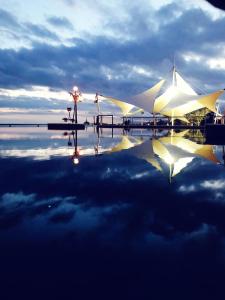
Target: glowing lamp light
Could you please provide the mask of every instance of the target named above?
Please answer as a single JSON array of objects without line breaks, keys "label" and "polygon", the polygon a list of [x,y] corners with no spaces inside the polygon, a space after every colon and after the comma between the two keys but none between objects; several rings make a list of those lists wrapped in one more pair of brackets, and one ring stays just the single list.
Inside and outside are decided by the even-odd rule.
[{"label": "glowing lamp light", "polygon": [[77,86],[74,86],[73,88],[73,92],[78,92],[78,90],[79,90]]},{"label": "glowing lamp light", "polygon": [[79,159],[78,158],[74,158],[73,161],[73,162],[75,165],[79,164]]}]

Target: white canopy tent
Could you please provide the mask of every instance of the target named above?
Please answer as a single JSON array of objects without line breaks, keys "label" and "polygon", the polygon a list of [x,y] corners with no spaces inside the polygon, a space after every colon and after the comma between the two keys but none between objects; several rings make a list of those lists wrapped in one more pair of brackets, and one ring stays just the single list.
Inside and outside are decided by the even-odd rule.
[{"label": "white canopy tent", "polygon": [[132,114],[132,110],[136,107],[154,115],[158,114],[176,119],[181,119],[184,121],[189,122],[184,116],[189,113],[203,108],[207,108],[211,111],[216,113],[216,102],[219,97],[224,93],[224,90],[219,90],[210,94],[198,95],[194,90],[181,76],[174,67],[172,71],[172,76],[169,78],[160,80],[156,85],[140,94],[133,96],[133,95],[122,100],[107,96],[102,96],[101,99],[110,101],[121,108],[123,115],[128,116],[126,115]]}]

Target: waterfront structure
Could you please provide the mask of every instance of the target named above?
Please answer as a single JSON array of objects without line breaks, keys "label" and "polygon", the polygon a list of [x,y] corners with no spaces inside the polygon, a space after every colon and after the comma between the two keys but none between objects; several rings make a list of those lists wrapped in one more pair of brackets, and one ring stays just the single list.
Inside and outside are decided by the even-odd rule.
[{"label": "waterfront structure", "polygon": [[218,90],[212,93],[206,94],[198,94],[182,77],[178,72],[174,66],[167,79],[161,80],[151,88],[138,95],[127,97],[123,99],[119,99],[109,96],[101,96],[101,99],[110,101],[121,108],[123,115],[127,116],[132,113],[135,107],[145,111],[155,116],[162,116],[170,118],[173,124],[174,120],[178,119],[186,123],[192,123],[195,118],[199,124],[201,119],[211,112],[216,113],[216,102],[220,96],[224,93],[224,90]]}]

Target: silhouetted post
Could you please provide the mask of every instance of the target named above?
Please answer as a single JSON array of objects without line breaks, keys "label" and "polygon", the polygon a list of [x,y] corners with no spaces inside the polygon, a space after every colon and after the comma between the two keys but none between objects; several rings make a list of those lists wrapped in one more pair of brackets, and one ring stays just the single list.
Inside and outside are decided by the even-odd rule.
[{"label": "silhouetted post", "polygon": [[153,113],[153,125],[156,126],[156,122],[155,113]]},{"label": "silhouetted post", "polygon": [[99,100],[99,96],[103,96],[101,95],[100,95],[97,93],[96,92],[94,103],[98,104],[97,105],[98,113],[99,116],[100,114],[100,109]]},{"label": "silhouetted post", "polygon": [[72,107],[67,107],[68,115],[68,119],[71,120],[71,115],[70,114],[72,109],[70,108]]},{"label": "silhouetted post", "polygon": [[99,114],[96,118],[96,123],[98,127],[99,125],[99,117],[100,119]]}]

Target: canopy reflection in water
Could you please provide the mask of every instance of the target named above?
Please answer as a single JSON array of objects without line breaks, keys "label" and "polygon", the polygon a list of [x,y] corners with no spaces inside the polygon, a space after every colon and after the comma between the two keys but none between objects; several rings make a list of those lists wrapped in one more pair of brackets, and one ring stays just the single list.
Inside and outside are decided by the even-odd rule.
[{"label": "canopy reflection in water", "polygon": [[122,151],[127,154],[144,160],[151,164],[154,168],[167,175],[171,178],[177,175],[193,161],[195,157],[200,157],[216,164],[222,162],[215,153],[214,145],[208,145],[204,144],[204,139],[197,142],[191,139],[193,133],[188,130],[177,132],[173,131],[158,131],[130,132],[122,132],[116,129],[112,137],[111,131],[97,132],[88,131],[79,133],[75,131],[61,133],[55,132],[49,133],[43,128],[38,130],[34,129],[35,134],[31,133],[24,135],[24,132],[18,129],[8,129],[0,135],[9,142],[2,143],[0,147],[0,157],[30,157],[36,160],[41,160],[50,159],[55,156],[66,156],[75,159],[77,163],[82,161],[82,157],[87,156],[109,155],[118,152]]},{"label": "canopy reflection in water", "polygon": [[134,148],[130,151],[131,153],[139,158],[146,160],[148,162],[154,167],[160,171],[165,172],[162,162],[166,164],[169,168],[170,172],[170,177],[173,177],[180,173],[195,157],[201,157],[211,161],[214,163],[221,163],[214,153],[213,145],[209,145],[199,144],[190,140],[190,139],[184,137],[188,132],[188,130],[177,133],[171,132],[171,135],[169,136],[157,138],[153,137],[149,140],[145,142],[141,145]]}]

